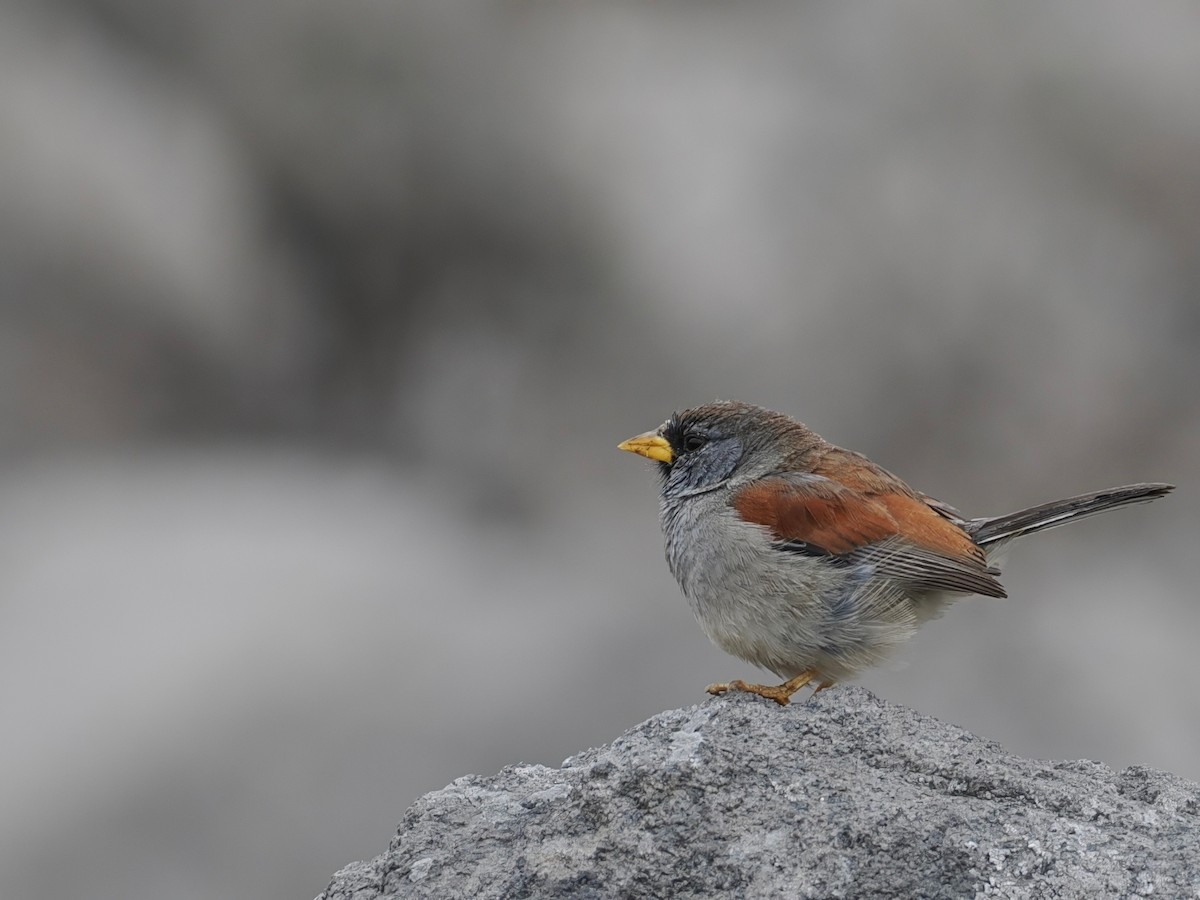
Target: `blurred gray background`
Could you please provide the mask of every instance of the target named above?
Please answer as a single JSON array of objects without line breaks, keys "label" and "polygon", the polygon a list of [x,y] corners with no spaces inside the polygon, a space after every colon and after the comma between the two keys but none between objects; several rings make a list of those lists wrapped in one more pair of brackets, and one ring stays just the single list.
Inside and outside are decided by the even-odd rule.
[{"label": "blurred gray background", "polygon": [[702,701],[708,681],[761,674],[709,646],[664,567],[652,470],[614,445],[681,408],[721,396],[783,409],[966,511],[981,516],[1124,481],[1171,480],[1181,487],[1170,499],[1046,535],[1017,549],[1005,573],[1010,600],[965,599],[864,684],[881,695],[969,728],[1025,755],[1151,765],[1200,779],[1200,611],[1194,579],[1200,500],[1200,21],[1191,2],[640,4],[343,0],[3,0],[0,15],[0,892],[6,900],[313,897],[340,865],[381,852],[408,804],[457,776],[523,761],[553,764],[664,709]]}]

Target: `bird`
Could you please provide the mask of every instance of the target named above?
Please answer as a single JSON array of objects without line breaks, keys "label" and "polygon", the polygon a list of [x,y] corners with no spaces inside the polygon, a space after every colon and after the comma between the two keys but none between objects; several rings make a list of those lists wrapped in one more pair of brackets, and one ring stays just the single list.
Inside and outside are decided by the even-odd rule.
[{"label": "bird", "polygon": [[918,491],[860,453],[834,445],[788,415],[739,401],[719,401],[674,413],[658,428],[623,441],[618,448],[655,461],[660,477],[660,519],[667,562],[703,631],[720,649],[785,679],[780,685],[752,684],[739,680],[708,685],[708,693],[749,692],[786,706],[796,692],[813,682],[815,694],[880,663],[922,625],[941,614],[956,598],[971,594],[1000,598],[1008,596],[999,579],[1002,553],[1012,541],[1118,507],[1151,501],[1174,490],[1170,483],[1139,483],[1082,494],[995,517],[967,518],[951,506]]}]

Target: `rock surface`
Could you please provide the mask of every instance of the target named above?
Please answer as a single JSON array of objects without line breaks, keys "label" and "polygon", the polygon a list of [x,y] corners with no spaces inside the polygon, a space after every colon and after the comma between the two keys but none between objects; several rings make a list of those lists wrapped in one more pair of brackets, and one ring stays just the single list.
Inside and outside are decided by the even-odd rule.
[{"label": "rock surface", "polygon": [[604,747],[586,751],[553,768],[519,765],[489,777],[466,776],[414,803],[385,854],[339,871],[319,900],[371,900],[375,898],[840,897],[1200,897],[1200,785],[1138,766],[1118,773],[1095,761],[1049,762],[1023,759],[965,731],[879,700],[861,688],[841,687],[787,708],[741,694],[657,715]]}]

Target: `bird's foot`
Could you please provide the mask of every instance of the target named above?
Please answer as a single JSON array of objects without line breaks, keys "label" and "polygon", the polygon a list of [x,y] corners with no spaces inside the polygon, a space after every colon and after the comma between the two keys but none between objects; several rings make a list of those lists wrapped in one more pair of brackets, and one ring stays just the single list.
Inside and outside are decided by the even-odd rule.
[{"label": "bird's foot", "polygon": [[[806,671],[777,686],[747,683],[739,679],[726,683],[718,683],[709,685],[706,689],[709,694],[718,695],[732,691],[748,692],[774,701],[782,706],[788,705],[792,696],[811,681],[817,674],[812,671]],[[828,687],[831,683],[822,682],[818,690]]]}]

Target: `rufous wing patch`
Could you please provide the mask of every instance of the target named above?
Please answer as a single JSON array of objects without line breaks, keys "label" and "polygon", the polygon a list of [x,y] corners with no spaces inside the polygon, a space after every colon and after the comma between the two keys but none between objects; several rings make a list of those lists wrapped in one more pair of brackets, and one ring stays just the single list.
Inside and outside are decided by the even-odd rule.
[{"label": "rufous wing patch", "polygon": [[960,526],[940,514],[899,478],[858,453],[831,446],[820,458],[814,467],[814,473],[844,486],[885,507],[897,526],[897,533],[913,543],[946,556],[974,560],[984,565],[986,554]]},{"label": "rufous wing patch", "polygon": [[769,479],[743,487],[733,498],[733,506],[743,520],[767,527],[781,541],[801,541],[835,555],[846,553],[897,534],[897,523],[885,507],[836,484],[822,479],[807,483],[797,483],[782,479]]},{"label": "rufous wing patch", "polygon": [[921,590],[943,590],[1003,597],[1005,592],[988,567],[982,550],[955,524],[941,517],[918,497],[894,492],[866,495],[816,474],[772,478],[747,485],[735,494],[731,503],[743,520],[766,526],[782,544],[797,542],[827,553],[874,565],[880,575],[903,581]]},{"label": "rufous wing patch", "polygon": [[941,516],[920,499],[896,494],[883,494],[876,499],[885,505],[897,523],[900,534],[916,544],[949,557],[972,559],[984,564],[987,555],[959,526]]}]

